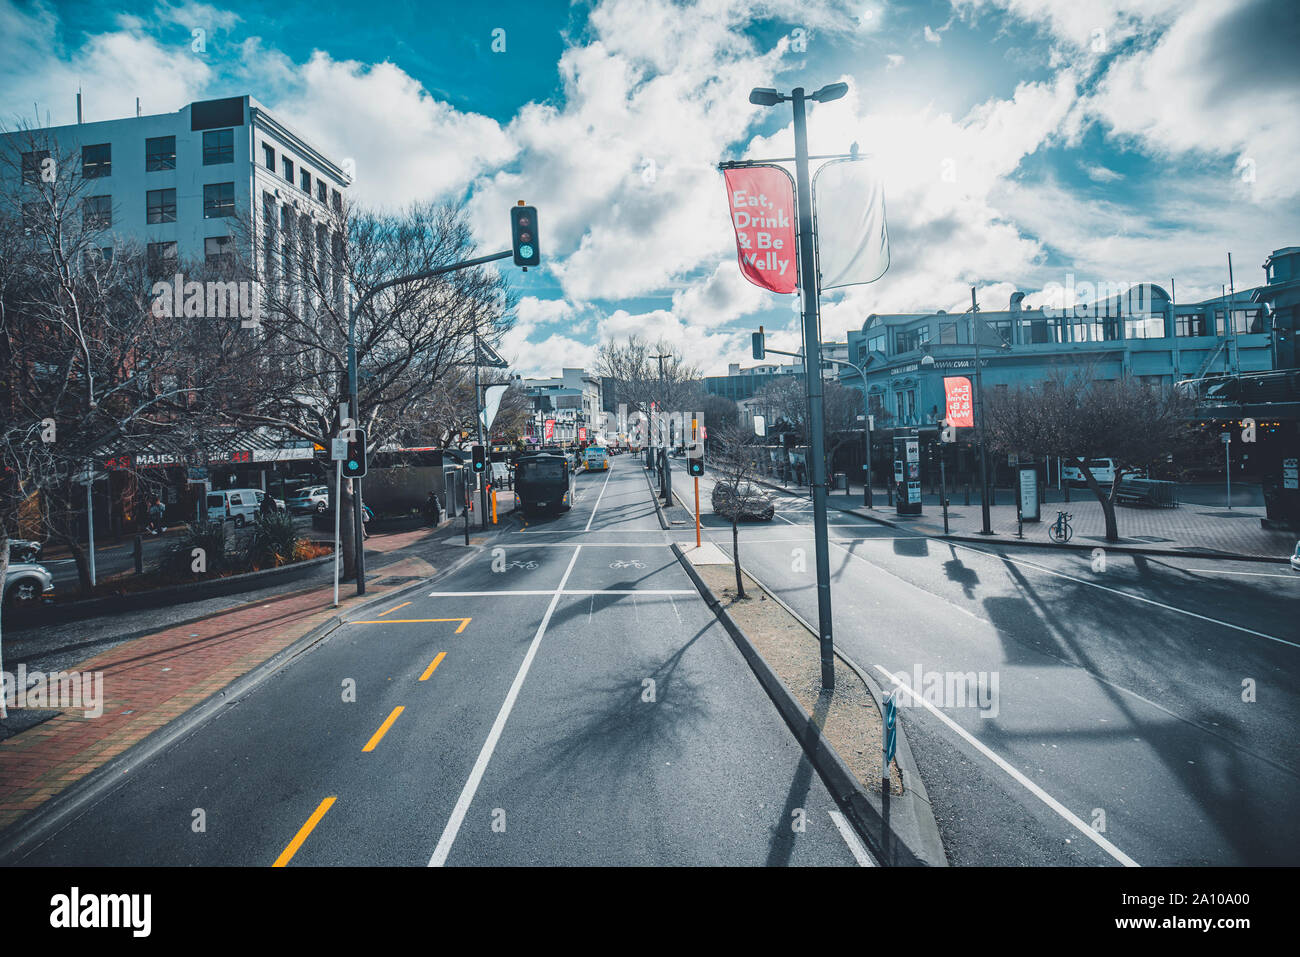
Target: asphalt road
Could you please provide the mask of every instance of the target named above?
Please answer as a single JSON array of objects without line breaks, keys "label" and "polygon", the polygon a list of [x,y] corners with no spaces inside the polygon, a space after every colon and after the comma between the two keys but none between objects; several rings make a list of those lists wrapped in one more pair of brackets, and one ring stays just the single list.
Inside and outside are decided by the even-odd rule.
[{"label": "asphalt road", "polygon": [[[890,689],[903,674],[928,702],[900,708],[952,864],[1293,865],[1300,862],[1300,618],[1300,577],[1281,564],[1053,551],[996,544],[948,545],[832,510],[830,517],[833,622],[836,642]],[[811,502],[778,494],[774,521],[742,524],[740,551],[744,565],[810,622],[818,622]],[[713,477],[700,481],[705,535],[731,553],[731,526],[707,505]],[[673,483],[684,504],[693,500],[684,463],[677,463]]]},{"label": "asphalt road", "polygon": [[[655,518],[642,468],[629,457],[616,459],[609,473],[578,476],[572,511],[488,538],[479,559],[422,591],[371,609],[152,760],[125,776],[122,784],[16,863],[96,865],[427,865],[857,865],[861,846],[841,828],[836,805],[739,653],[676,564]],[[200,808],[205,830],[194,830]]]}]

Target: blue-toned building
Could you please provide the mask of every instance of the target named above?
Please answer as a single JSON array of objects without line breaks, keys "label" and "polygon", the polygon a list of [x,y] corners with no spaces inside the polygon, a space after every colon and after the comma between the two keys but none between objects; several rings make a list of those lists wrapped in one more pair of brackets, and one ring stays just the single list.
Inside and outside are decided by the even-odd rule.
[{"label": "blue-toned building", "polygon": [[[934,425],[943,418],[943,377],[974,373],[973,335],[979,336],[984,390],[999,390],[1044,381],[1058,364],[1089,365],[1098,379],[1132,376],[1157,385],[1213,375],[1265,371],[1276,367],[1277,339],[1287,333],[1273,328],[1275,309],[1269,304],[1268,287],[1249,288],[1201,302],[1180,304],[1161,285],[1145,283],[1117,290],[1102,288],[1105,295],[1087,303],[1061,309],[1022,307],[1023,293],[1014,293],[1005,310],[981,310],[974,321],[969,313],[872,314],[860,329],[848,332],[849,360],[864,370],[869,401],[878,428]],[[846,385],[861,388],[857,371],[840,366],[840,380]]]}]

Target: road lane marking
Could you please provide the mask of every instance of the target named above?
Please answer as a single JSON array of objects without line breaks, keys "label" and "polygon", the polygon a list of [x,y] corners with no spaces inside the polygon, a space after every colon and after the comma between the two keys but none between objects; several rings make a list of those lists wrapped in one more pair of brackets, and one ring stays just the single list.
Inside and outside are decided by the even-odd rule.
[{"label": "road lane marking", "polygon": [[605,594],[616,595],[666,595],[664,596],[698,594],[698,591],[690,589],[566,589],[561,593],[567,596],[575,595],[584,596],[590,595],[592,596]]},{"label": "road lane marking", "polygon": [[382,617],[394,611],[398,610],[411,604],[412,602],[408,601],[380,613],[379,613],[378,617]]},{"label": "road lane marking", "polygon": [[1030,779],[968,732],[935,706],[913,691],[909,684],[901,680],[880,664],[875,664],[875,668],[897,685],[897,690],[905,692],[917,703],[921,705],[1023,786],[1082,834],[1090,839],[1115,860],[1127,867],[1136,867],[1140,866]]},{"label": "road lane marking", "polygon": [[444,866],[462,824],[526,677],[569,577],[575,565],[582,546],[577,545],[558,588],[554,593],[492,727],[429,861],[429,867]]},{"label": "road lane marking", "polygon": [[1205,568],[1188,568],[1181,571],[1215,574],[1232,575],[1239,575],[1261,577],[1285,578],[1295,581],[1300,581],[1300,576],[1293,574],[1280,574],[1225,570]]},{"label": "road lane marking", "polygon": [[841,812],[832,810],[828,812],[857,863],[861,867],[872,867],[876,866],[855,832],[853,830]]},{"label": "road lane marking", "polygon": [[272,866],[277,867],[283,867],[288,864],[303,843],[336,800],[336,796],[331,796],[324,799],[281,853]]},{"label": "road lane marking", "polygon": [[440,652],[433,660],[425,671],[418,680],[421,681],[426,681],[434,672],[446,655],[446,652]]},{"label": "road lane marking", "polygon": [[1036,569],[1067,580],[1095,588],[1137,601],[1200,620],[1223,626],[1227,628],[1299,649],[1300,644],[1219,619],[1207,616],[1151,599],[1099,584],[1031,562],[953,542],[949,544],[993,558],[997,560]]},{"label": "road lane marking", "polygon": [[384,722],[374,734],[363,748],[363,752],[372,752],[403,711],[405,706],[396,706]]},{"label": "road lane marking", "polygon": [[381,624],[416,623],[461,622],[454,634],[461,634],[473,618],[428,618],[426,619],[388,619],[360,620],[348,622],[347,624]]},{"label": "road lane marking", "polygon": [[584,531],[590,531],[592,522],[598,509],[606,487],[612,474],[612,470],[608,470],[604,483],[602,483],[601,489],[588,520]]}]

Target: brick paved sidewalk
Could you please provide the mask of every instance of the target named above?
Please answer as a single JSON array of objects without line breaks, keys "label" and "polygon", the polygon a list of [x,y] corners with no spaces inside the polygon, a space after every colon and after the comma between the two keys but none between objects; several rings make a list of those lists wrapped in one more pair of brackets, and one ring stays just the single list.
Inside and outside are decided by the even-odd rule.
[{"label": "brick paved sidewalk", "polygon": [[[202,620],[127,642],[68,669],[83,672],[102,672],[103,714],[96,718],[85,718],[83,709],[71,709],[0,743],[0,828],[6,828],[56,795],[341,612],[406,586],[410,578],[430,577],[437,570],[426,560],[411,556],[385,566],[367,585],[367,596],[352,596],[352,586],[340,590],[340,609],[332,608],[332,586],[249,603]],[[384,543],[398,548],[396,537]]]},{"label": "brick paved sidewalk", "polygon": [[[1174,509],[1116,506],[1116,518],[1121,546],[1164,552],[1211,551],[1230,556],[1264,557],[1284,560],[1293,552],[1300,534],[1262,529],[1260,522],[1266,511],[1261,507],[1219,507],[1185,503]],[[1024,524],[1024,540],[1049,544],[1048,529],[1060,509],[1070,514],[1073,533],[1070,545],[1106,546],[1104,516],[1100,503],[1089,493],[1076,491],[1071,503],[1050,502],[1042,507],[1043,522]],[[862,505],[862,486],[857,485],[850,496],[839,490],[827,497],[831,507],[931,535],[943,535],[942,511],[935,496],[925,496],[922,516],[899,516],[886,502],[884,491],[877,488],[872,511]],[[977,536],[982,527],[982,516],[977,493],[969,506],[964,505],[964,497],[953,494],[949,511],[949,532],[956,536]],[[990,541],[1017,541],[1017,515],[1014,503],[991,506],[991,526],[996,535],[986,537]],[[1003,488],[998,495],[1004,504],[1011,494]]]}]

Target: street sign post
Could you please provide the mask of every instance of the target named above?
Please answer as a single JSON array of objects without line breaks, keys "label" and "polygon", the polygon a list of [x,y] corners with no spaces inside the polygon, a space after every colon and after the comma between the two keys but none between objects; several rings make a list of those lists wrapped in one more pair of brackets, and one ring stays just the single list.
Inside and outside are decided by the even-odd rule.
[{"label": "street sign post", "polygon": [[897,735],[897,690],[885,698],[883,704],[883,715],[884,733],[882,739],[882,798],[887,797],[891,792],[891,782],[890,765],[896,753]]}]

